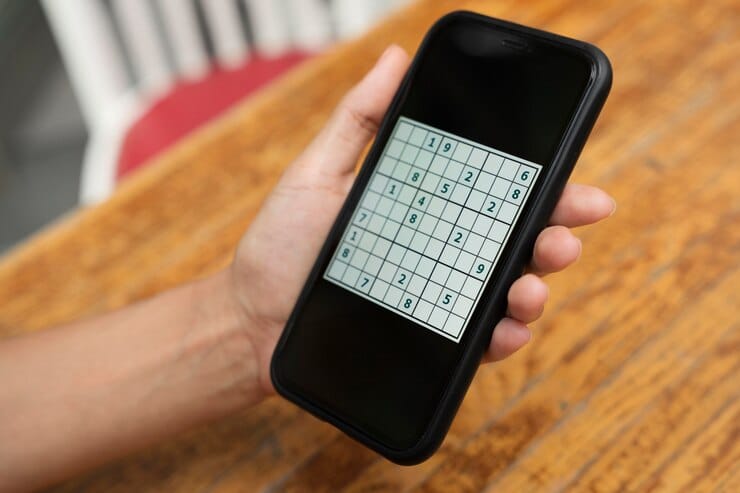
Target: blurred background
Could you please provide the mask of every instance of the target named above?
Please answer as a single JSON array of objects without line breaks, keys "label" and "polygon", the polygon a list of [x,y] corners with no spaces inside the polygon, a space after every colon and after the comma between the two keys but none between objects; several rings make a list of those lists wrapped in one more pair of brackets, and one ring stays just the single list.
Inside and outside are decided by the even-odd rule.
[{"label": "blurred background", "polygon": [[0,0],[0,154],[0,255],[36,231],[79,206],[106,199],[117,184],[186,135],[254,93],[306,59],[316,55],[340,41],[360,35],[408,0]]}]

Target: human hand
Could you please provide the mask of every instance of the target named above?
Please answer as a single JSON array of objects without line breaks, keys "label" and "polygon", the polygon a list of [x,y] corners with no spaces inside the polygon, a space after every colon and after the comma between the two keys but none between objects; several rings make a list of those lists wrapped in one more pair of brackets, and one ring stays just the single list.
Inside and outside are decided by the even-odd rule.
[{"label": "human hand", "polygon": [[[386,50],[372,70],[344,98],[326,125],[304,152],[289,166],[241,241],[230,271],[232,288],[239,308],[250,326],[249,335],[258,364],[260,383],[265,390],[272,391],[268,368],[276,344],[321,247],[355,179],[354,169],[361,152],[373,136],[399,85],[409,63],[408,56],[400,47],[392,46]],[[615,203],[606,193],[595,187],[571,184],[566,187],[551,217],[550,224],[537,238],[529,271],[516,281],[508,292],[508,315],[497,324],[485,360],[494,361],[507,357],[526,344],[532,335],[526,325],[541,317],[549,290],[541,278],[546,274],[559,271],[576,261],[581,252],[581,243],[568,228],[595,223],[614,212]]]}]

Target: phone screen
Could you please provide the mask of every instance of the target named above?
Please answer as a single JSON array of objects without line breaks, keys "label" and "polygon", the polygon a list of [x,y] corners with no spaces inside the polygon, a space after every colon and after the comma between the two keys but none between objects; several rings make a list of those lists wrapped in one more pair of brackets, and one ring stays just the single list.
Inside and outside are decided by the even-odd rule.
[{"label": "phone screen", "polygon": [[459,342],[507,241],[542,166],[405,117],[400,117],[355,211],[324,274],[324,278],[455,342]]},{"label": "phone screen", "polygon": [[589,82],[592,66],[582,54],[534,38],[518,39],[519,34],[466,20],[448,22],[429,38],[394,112],[388,115],[391,121],[377,137],[378,152],[370,153],[372,172],[351,207],[351,214],[331,241],[328,255],[321,259],[320,272],[294,317],[293,326],[280,354],[279,379],[285,385],[363,433],[373,436],[390,448],[407,449],[417,442],[425,431],[444,392],[490,292],[523,215],[542,181]]}]

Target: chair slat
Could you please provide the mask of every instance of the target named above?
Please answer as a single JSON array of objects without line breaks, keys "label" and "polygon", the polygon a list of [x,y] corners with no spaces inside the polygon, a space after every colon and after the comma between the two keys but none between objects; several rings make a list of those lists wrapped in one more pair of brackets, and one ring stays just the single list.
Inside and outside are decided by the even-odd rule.
[{"label": "chair slat", "polygon": [[191,0],[157,0],[162,14],[162,21],[165,33],[172,49],[178,75],[188,79],[196,79],[204,75],[208,70],[210,64],[198,23],[195,7]]},{"label": "chair slat", "polygon": [[287,0],[289,23],[294,44],[298,48],[308,51],[317,51],[327,46],[331,41],[333,37],[331,19],[328,7],[322,0]]},{"label": "chair slat", "polygon": [[286,5],[282,0],[244,0],[249,15],[250,27],[254,38],[255,50],[260,54],[268,57],[281,55],[290,49],[291,44]]},{"label": "chair slat", "polygon": [[203,9],[210,34],[214,44],[214,49],[217,60],[220,65],[227,68],[238,67],[247,59],[249,52],[245,35],[240,19],[236,0],[200,0]]},{"label": "chair slat", "polygon": [[148,0],[112,0],[111,5],[118,22],[123,42],[131,61],[136,77],[139,90],[144,94],[149,95],[163,92],[169,87],[173,80],[173,75],[168,65],[165,48],[154,17],[153,6]]},{"label": "chair slat", "polygon": [[66,0],[62,2],[55,0],[43,0],[42,4],[55,39],[58,45],[84,118],[91,133],[102,120],[111,102],[122,96],[130,86],[124,63],[124,59],[114,36],[111,23],[103,7],[98,0]]}]

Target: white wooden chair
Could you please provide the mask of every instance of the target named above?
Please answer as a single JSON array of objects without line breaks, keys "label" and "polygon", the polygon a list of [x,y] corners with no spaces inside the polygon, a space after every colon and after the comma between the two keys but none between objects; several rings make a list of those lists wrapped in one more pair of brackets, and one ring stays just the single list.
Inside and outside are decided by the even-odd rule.
[{"label": "white wooden chair", "polygon": [[[116,163],[123,136],[130,126],[153,101],[165,94],[179,81],[199,79],[207,75],[214,65],[226,68],[237,67],[247,63],[253,51],[267,57],[280,55],[288,50],[319,51],[335,39],[342,39],[360,34],[388,10],[407,0],[70,0],[41,0],[59,47],[90,135],[83,163],[80,196],[82,204],[105,199],[115,187]],[[252,43],[247,41],[240,8],[246,11]],[[212,49],[208,50],[202,27],[211,41]]]}]

